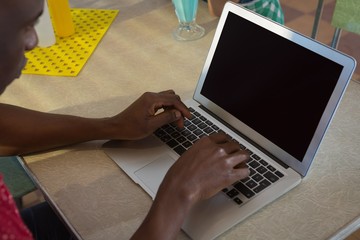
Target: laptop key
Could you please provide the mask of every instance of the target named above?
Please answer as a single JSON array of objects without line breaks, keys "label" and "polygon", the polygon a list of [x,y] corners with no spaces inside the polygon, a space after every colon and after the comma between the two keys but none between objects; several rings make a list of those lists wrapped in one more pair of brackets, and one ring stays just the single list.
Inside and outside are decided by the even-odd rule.
[{"label": "laptop key", "polygon": [[204,121],[208,120],[203,116],[198,117],[203,121]]},{"label": "laptop key", "polygon": [[201,123],[201,120],[197,118],[195,118],[191,120],[195,125],[199,125],[197,124]]},{"label": "laptop key", "polygon": [[276,171],[275,174],[279,177],[281,178],[285,175],[280,172],[281,171]]},{"label": "laptop key", "polygon": [[207,135],[203,133],[198,136],[199,139],[205,136],[207,136]]},{"label": "laptop key", "polygon": [[267,166],[269,164],[264,160],[262,159],[259,161],[262,165]]},{"label": "laptop key", "polygon": [[219,128],[218,133],[221,133],[226,134],[221,128],[220,130]]},{"label": "laptop key", "polygon": [[274,167],[270,165],[266,167],[268,168],[268,169],[273,172],[276,171],[276,167],[275,169]]},{"label": "laptop key", "polygon": [[214,124],[210,121],[210,120],[207,120],[204,122],[210,126]]},{"label": "laptop key", "polygon": [[273,183],[277,181],[279,178],[274,174],[268,171],[269,172],[266,172],[263,176],[269,180]]},{"label": "laptop key", "polygon": [[265,167],[261,166],[260,165],[257,169],[256,167],[256,171],[260,173],[260,174],[264,174],[267,170]]},{"label": "laptop key", "polygon": [[263,178],[260,174],[256,173],[255,175],[251,176],[256,182],[260,182]]},{"label": "laptop key", "polygon": [[190,125],[186,128],[192,131],[193,131],[198,128],[194,125],[192,124]]},{"label": "laptop key", "polygon": [[178,145],[178,142],[176,140],[172,139],[169,141],[165,143],[170,147],[173,148]]},{"label": "laptop key", "polygon": [[254,192],[258,193],[263,190],[267,187],[271,185],[271,183],[265,179],[262,181],[261,181],[257,187],[253,189],[254,191]]},{"label": "laptop key", "polygon": [[182,136],[181,136],[176,139],[179,143],[185,142],[183,141],[186,141],[186,138]]},{"label": "laptop key", "polygon": [[243,183],[239,182],[233,186],[246,197],[249,198],[250,198],[256,194],[252,191],[246,186]]},{"label": "laptop key", "polygon": [[204,128],[208,127],[207,124],[203,123],[201,123],[197,125],[200,129],[204,129]]},{"label": "laptop key", "polygon": [[227,195],[231,198],[232,198],[238,195],[240,193],[235,189],[231,189],[230,191],[226,192]]},{"label": "laptop key", "polygon": [[204,133],[199,129],[198,129],[193,132],[193,133],[198,136],[202,135]]},{"label": "laptop key", "polygon": [[168,127],[170,128],[165,129],[165,131],[169,134],[170,134],[176,131],[174,128]]},{"label": "laptop key", "polygon": [[192,134],[188,136],[187,135],[187,139],[191,141],[193,141],[198,138],[193,134]]},{"label": "laptop key", "polygon": [[207,127],[204,129],[203,130],[204,132],[209,135],[214,132],[212,129],[213,128]]},{"label": "laptop key", "polygon": [[249,154],[250,155],[254,154],[253,153],[250,149],[245,149],[245,152],[246,150]]},{"label": "laptop key", "polygon": [[253,168],[256,168],[261,165],[256,161],[252,161],[247,164]]},{"label": "laptop key", "polygon": [[248,181],[248,183],[247,181],[245,185],[249,187],[249,188],[253,188],[257,186],[258,185],[255,181],[251,180]]},{"label": "laptop key", "polygon": [[239,205],[243,203],[238,197],[235,197],[233,200],[235,203]]},{"label": "laptop key", "polygon": [[167,142],[172,139],[171,136],[170,136],[166,134],[166,135],[160,137],[160,138],[163,142]]},{"label": "laptop key", "polygon": [[185,119],[184,122],[184,126],[186,127],[192,124],[191,123],[188,119]]},{"label": "laptop key", "polygon": [[174,151],[180,155],[180,156],[187,150],[182,146],[180,145],[176,147],[175,146]]},{"label": "laptop key", "polygon": [[161,137],[165,135],[167,135],[167,133],[163,130],[159,128],[160,129],[157,129],[154,133],[156,136]]},{"label": "laptop key", "polygon": [[191,142],[187,141],[183,142],[182,145],[186,148],[190,148],[193,144]]},{"label": "laptop key", "polygon": [[220,130],[219,129],[219,127],[215,125],[210,126],[216,131]]},{"label": "laptop key", "polygon": [[195,115],[197,117],[201,116],[201,114],[195,111],[194,110],[193,115]]},{"label": "laptop key", "polygon": [[192,133],[188,130],[186,129],[182,131],[181,130],[181,134],[184,136],[187,136],[191,134]]},{"label": "laptop key", "polygon": [[177,132],[172,133],[171,136],[173,138],[177,138],[182,135],[180,133],[176,131]]},{"label": "laptop key", "polygon": [[239,144],[241,149],[244,150],[247,148],[242,144]]}]

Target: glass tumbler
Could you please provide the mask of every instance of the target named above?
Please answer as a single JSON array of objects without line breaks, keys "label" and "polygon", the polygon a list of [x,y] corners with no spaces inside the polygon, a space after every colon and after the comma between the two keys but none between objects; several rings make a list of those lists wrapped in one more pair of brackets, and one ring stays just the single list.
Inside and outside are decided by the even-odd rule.
[{"label": "glass tumbler", "polygon": [[184,41],[195,40],[201,38],[205,33],[205,29],[196,23],[196,17],[198,6],[198,0],[172,0],[173,4],[175,8],[175,12],[178,19],[179,23],[178,27],[174,30],[173,35],[176,40]]}]

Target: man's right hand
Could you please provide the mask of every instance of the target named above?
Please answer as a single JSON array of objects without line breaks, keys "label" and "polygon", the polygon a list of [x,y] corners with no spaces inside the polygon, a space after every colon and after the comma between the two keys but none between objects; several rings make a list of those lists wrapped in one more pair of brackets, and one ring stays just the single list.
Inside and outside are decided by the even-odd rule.
[{"label": "man's right hand", "polygon": [[244,178],[249,175],[249,171],[246,165],[249,156],[247,152],[241,150],[239,145],[230,139],[224,134],[217,133],[208,137],[204,137],[199,140],[177,160],[169,170],[160,186],[152,206],[146,218],[136,233],[132,236],[132,240],[143,239],[175,239],[182,225],[192,206],[199,201],[209,198],[236,181]]},{"label": "man's right hand", "polygon": [[184,196],[188,197],[191,202],[195,202],[209,198],[236,181],[244,178],[249,175],[249,171],[245,163],[249,158],[248,153],[240,149],[240,146],[224,134],[217,133],[208,137],[204,137],[197,141],[194,146],[184,153],[170,169],[165,177],[161,188],[165,188],[177,189],[177,191],[183,191]]}]

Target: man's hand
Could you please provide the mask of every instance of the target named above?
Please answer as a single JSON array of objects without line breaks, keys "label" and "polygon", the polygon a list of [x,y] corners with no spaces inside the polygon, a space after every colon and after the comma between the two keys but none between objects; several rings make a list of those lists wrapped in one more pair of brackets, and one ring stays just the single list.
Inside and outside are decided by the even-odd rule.
[{"label": "man's hand", "polygon": [[[149,92],[145,93],[125,110],[119,114],[110,119],[113,126],[114,139],[124,139],[131,140],[144,138],[154,132],[158,128],[166,124],[174,122],[176,123],[178,127],[182,128],[184,123],[184,117],[191,118],[191,115],[188,109],[181,101],[179,96],[172,90],[168,90],[157,93],[153,93]],[[119,135],[115,134],[119,133]]]},{"label": "man's hand", "polygon": [[132,140],[144,138],[163,125],[168,123],[175,122],[179,127],[183,127],[184,117],[189,118],[192,116],[187,108],[181,101],[179,97],[171,90],[158,93],[145,93],[129,107],[119,114],[113,117],[99,118],[87,118],[68,115],[45,113],[5,104],[0,104],[0,155],[15,155],[31,153],[71,144],[94,140],[111,139]]},{"label": "man's hand", "polygon": [[249,156],[247,152],[241,150],[239,145],[231,140],[224,134],[215,134],[208,137],[204,137],[197,141],[192,148],[191,148],[180,157],[169,170],[160,186],[153,204],[147,216],[141,226],[133,236],[131,240],[144,239],[175,239],[188,213],[193,205],[202,200],[212,197],[222,189],[239,180],[249,176],[249,171],[246,165]]},{"label": "man's hand", "polygon": [[249,157],[248,153],[240,149],[240,145],[232,141],[224,134],[214,134],[208,137],[204,137],[197,141],[194,146],[182,155],[175,164],[171,167],[166,176],[163,183],[163,188],[172,189],[177,189],[176,191],[183,191],[183,195],[192,203],[207,199],[211,197],[226,187],[238,180],[248,176],[249,171],[245,163]]}]

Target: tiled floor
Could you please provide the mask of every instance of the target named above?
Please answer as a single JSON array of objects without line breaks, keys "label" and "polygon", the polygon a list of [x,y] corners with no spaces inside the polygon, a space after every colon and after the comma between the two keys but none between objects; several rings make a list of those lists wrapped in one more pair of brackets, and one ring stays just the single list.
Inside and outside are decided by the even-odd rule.
[{"label": "tiled floor", "polygon": [[345,239],[348,240],[360,240],[360,230],[357,231],[347,238]]},{"label": "tiled floor", "polygon": [[[280,0],[285,16],[285,25],[305,35],[311,36],[318,2],[317,0]],[[335,29],[331,24],[332,17],[335,6],[335,0],[324,0],[323,10],[318,29],[317,40],[328,45],[330,45]],[[341,36],[339,43],[338,49],[343,52],[353,57],[360,63],[360,35],[352,33],[343,30]],[[360,67],[357,67],[353,79],[360,81]]]}]

